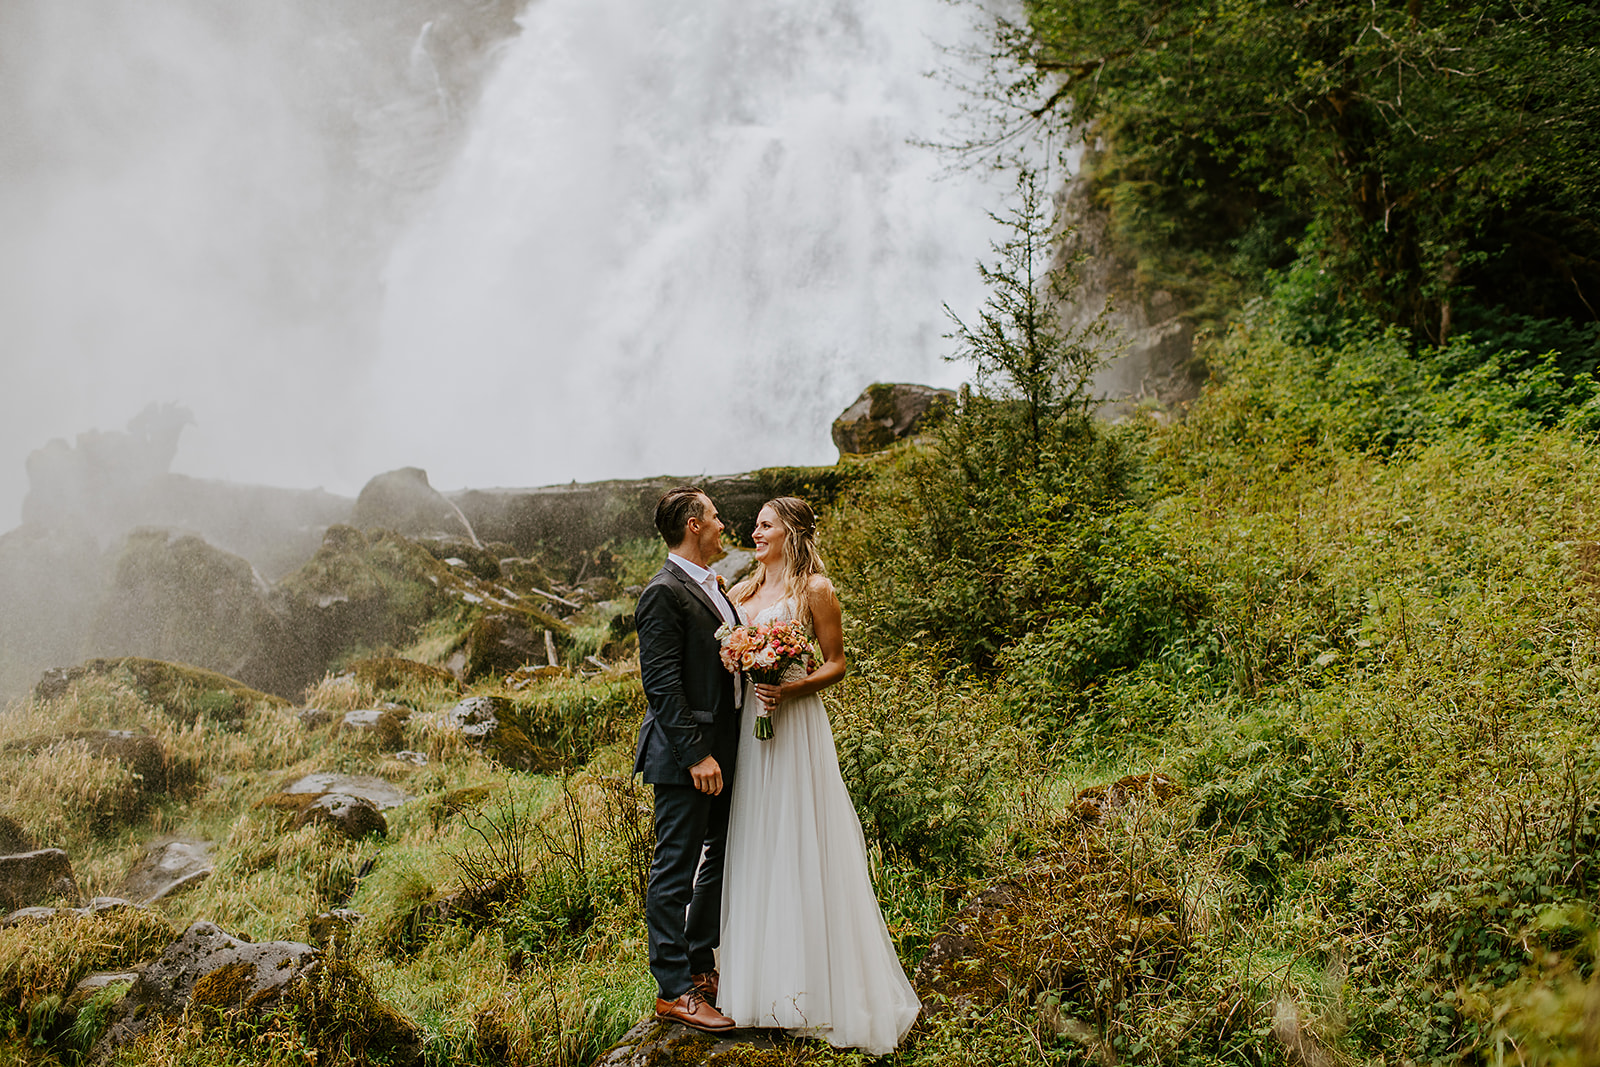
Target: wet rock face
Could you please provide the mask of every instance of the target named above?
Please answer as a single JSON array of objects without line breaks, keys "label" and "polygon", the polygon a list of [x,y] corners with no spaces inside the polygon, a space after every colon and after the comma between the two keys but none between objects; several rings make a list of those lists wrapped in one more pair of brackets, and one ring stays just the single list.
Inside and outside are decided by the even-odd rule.
[{"label": "wet rock face", "polygon": [[1095,414],[1112,421],[1149,405],[1159,412],[1173,412],[1198,395],[1207,373],[1194,351],[1194,326],[1181,299],[1167,290],[1151,289],[1141,282],[1137,263],[1115,245],[1109,211],[1095,203],[1092,174],[1087,166],[1065,186],[1058,200],[1058,217],[1066,239],[1058,244],[1052,268],[1059,270],[1072,263],[1078,284],[1070,299],[1055,308],[1062,326],[1069,331],[1088,327],[1111,303],[1108,319],[1120,343],[1112,358],[1095,373],[1089,391],[1105,398]]},{"label": "wet rock face", "polygon": [[352,518],[352,524],[363,529],[382,528],[413,537],[473,537],[452,503],[429,484],[426,472],[419,468],[407,467],[377,475],[369,481],[358,496]]},{"label": "wet rock face", "polygon": [[279,999],[293,981],[320,957],[311,945],[285,941],[252,943],[233,937],[211,922],[197,922],[141,972],[119,1007],[117,1016],[96,1048],[102,1054],[125,1045],[155,1025],[181,1018],[192,1003],[222,1011],[241,1010],[259,1011]]},{"label": "wet rock face", "polygon": [[67,852],[54,848],[0,856],[0,910],[5,911],[39,905],[64,897],[78,899],[78,889]]},{"label": "wet rock face", "polygon": [[246,560],[221,550],[192,535],[172,536],[167,530],[140,529],[129,535],[122,549],[107,598],[91,628],[89,646],[104,656],[136,656],[189,663],[258,685],[270,684],[256,660],[258,650],[273,643],[275,621],[267,605],[267,587]]},{"label": "wet rock face", "polygon": [[898,441],[914,434],[940,412],[955,404],[953,391],[908,383],[878,383],[868,387],[832,424],[832,440],[842,454],[865,454],[879,451]]}]

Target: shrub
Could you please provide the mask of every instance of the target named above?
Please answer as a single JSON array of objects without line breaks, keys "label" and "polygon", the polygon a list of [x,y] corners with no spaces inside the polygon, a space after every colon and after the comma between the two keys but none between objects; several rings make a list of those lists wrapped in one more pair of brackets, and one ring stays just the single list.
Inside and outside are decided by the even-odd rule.
[{"label": "shrub", "polygon": [[830,692],[828,698],[842,773],[868,837],[920,864],[960,868],[975,860],[997,803],[1000,784],[1015,775],[1022,735],[1006,724],[999,702],[969,677],[941,678],[936,664],[907,657],[859,661],[852,675]]}]

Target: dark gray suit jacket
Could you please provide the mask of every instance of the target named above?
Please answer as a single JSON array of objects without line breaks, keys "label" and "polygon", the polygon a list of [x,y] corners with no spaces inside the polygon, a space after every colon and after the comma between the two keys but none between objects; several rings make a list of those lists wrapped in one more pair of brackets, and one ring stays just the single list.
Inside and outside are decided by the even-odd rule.
[{"label": "dark gray suit jacket", "polygon": [[737,751],[739,716],[734,704],[734,679],[721,663],[715,632],[725,621],[708,595],[669,560],[643,590],[636,610],[642,680],[648,707],[640,732],[634,770],[650,784],[693,785],[687,769],[709,755],[715,756],[724,776],[725,789],[730,786]]}]

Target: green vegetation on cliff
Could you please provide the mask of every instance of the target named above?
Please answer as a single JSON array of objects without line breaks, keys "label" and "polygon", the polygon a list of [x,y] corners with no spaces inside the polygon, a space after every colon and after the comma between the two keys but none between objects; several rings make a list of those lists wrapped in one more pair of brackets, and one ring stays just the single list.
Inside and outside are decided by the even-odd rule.
[{"label": "green vegetation on cliff", "polygon": [[[1506,330],[1506,314],[1562,323],[1594,323],[1600,302],[1600,167],[1600,13],[1586,0],[1431,2],[1416,0],[1276,0],[1248,5],[1132,0],[1087,4],[1061,0],[1028,0],[1023,19],[1000,23],[995,54],[1016,65],[994,90],[1010,120],[1082,128],[1104,151],[1095,164],[1099,194],[1150,280],[1185,293],[1213,317],[1232,314],[1240,291],[1259,291],[1263,269],[1284,269],[1294,260],[1325,278],[1325,297],[1354,318],[1370,311],[1438,343],[1458,328]],[[1588,364],[1600,357],[1590,330]]]}]

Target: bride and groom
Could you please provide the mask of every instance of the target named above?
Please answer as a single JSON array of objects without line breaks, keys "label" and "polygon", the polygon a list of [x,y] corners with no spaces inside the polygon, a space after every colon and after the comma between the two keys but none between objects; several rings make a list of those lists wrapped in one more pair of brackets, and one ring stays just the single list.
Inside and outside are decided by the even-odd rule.
[{"label": "bride and groom", "polygon": [[[842,780],[820,690],[844,677],[845,667],[840,608],[815,546],[816,518],[803,500],[781,497],[763,506],[753,531],[757,572],[728,591],[710,570],[724,527],[711,500],[697,488],[670,490],[656,506],[655,525],[669,548],[668,560],[640,596],[637,613],[642,681],[649,705],[640,732],[635,768],[654,789],[656,844],[645,908],[658,1017],[712,1033],[743,1027],[783,1028],[882,1055],[897,1046],[921,1008],[894,951],[871,884],[862,829]],[[716,631],[726,623],[764,623],[797,619],[814,635],[824,660],[812,673],[793,667],[779,685],[758,684],[723,668]],[[753,720],[763,708],[773,711],[773,738],[757,739]]]}]

